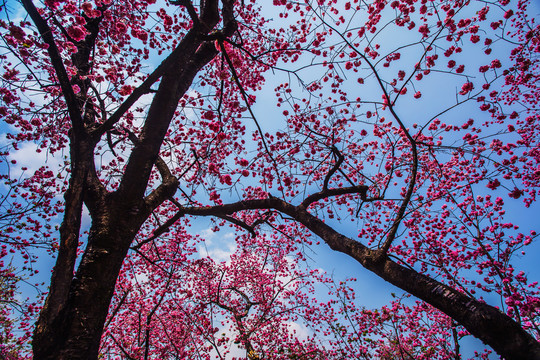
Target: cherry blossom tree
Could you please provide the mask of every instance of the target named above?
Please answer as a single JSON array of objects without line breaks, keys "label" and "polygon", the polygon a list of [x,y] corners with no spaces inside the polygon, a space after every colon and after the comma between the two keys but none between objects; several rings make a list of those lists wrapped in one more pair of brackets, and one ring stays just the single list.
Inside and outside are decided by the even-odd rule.
[{"label": "cherry blossom tree", "polygon": [[[230,263],[220,263],[208,257],[182,265],[186,270],[160,266],[161,270],[156,271],[146,263],[147,276],[139,274],[129,288],[123,288],[115,309],[108,319],[101,352],[108,355],[119,354],[131,358],[146,358],[149,353],[164,358],[206,358],[207,353],[215,353],[216,358],[229,358],[236,348],[245,349],[246,357],[251,359],[285,357],[290,356],[314,358],[322,353],[313,339],[298,340],[290,326],[310,308],[304,289],[308,287],[301,274],[294,270],[294,263],[287,260],[280,248],[265,247],[252,251],[244,251],[232,255]],[[141,268],[131,262],[127,267],[127,273]],[[156,288],[154,284],[163,284],[164,288]],[[142,315],[134,318],[133,310]]]},{"label": "cherry blossom tree", "polygon": [[[368,359],[376,358],[387,359],[462,359],[461,340],[467,335],[465,331],[449,317],[425,303],[418,301],[411,306],[405,305],[408,295],[398,298],[392,293],[394,299],[390,306],[384,306],[378,309],[357,308],[354,303],[355,292],[348,282],[341,282],[332,286],[332,300],[322,304],[308,317],[311,324],[316,319],[324,319],[326,325],[314,330],[318,332],[327,331],[326,338],[329,344],[324,347],[333,349],[333,357]],[[476,357],[487,359],[491,351],[486,349],[482,352],[477,352]]]},{"label": "cherry blossom tree", "polygon": [[[130,0],[126,1],[20,0],[20,5],[2,4],[2,104],[0,111],[5,123],[3,151],[1,242],[21,263],[21,270],[31,277],[37,274],[36,264],[51,253],[56,259],[46,299],[36,323],[31,345],[36,359],[123,358],[225,358],[241,347],[248,358],[460,358],[459,339],[470,333],[507,359],[537,359],[540,355],[539,283],[530,281],[519,260],[538,235],[533,227],[510,220],[507,211],[526,211],[535,207],[540,176],[538,91],[540,30],[529,1],[376,0],[371,2],[326,0],[298,2],[279,0],[267,4],[230,0]],[[323,303],[313,289],[328,279],[318,271],[309,270],[308,249],[325,247],[351,257],[365,268],[419,300],[413,305],[398,300],[376,312],[356,307],[351,290],[338,286],[331,291],[334,301]],[[190,233],[196,220],[206,215],[214,218],[214,231],[233,231],[236,247],[227,261],[201,255],[202,237]],[[294,332],[294,324],[304,321],[311,330],[304,338]],[[276,104],[271,106],[264,83],[275,83]],[[30,149],[41,162],[24,156]],[[28,330],[33,324],[24,320],[21,328]],[[413,334],[424,333],[420,343]]]},{"label": "cherry blossom tree", "polygon": [[11,267],[4,267],[2,262],[2,270],[0,273],[0,292],[1,296],[0,309],[0,355],[5,359],[12,360],[25,358],[24,349],[24,344],[32,334],[28,333],[20,337],[16,332],[16,322],[12,315],[18,314],[27,320],[31,317],[32,306],[29,310],[24,308],[24,304],[19,303],[15,297],[17,289],[17,277]]}]

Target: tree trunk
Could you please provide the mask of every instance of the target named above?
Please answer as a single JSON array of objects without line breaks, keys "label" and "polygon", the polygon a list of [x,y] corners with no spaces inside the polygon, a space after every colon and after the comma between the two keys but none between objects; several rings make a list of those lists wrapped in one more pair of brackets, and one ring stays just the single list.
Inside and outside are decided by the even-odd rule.
[{"label": "tree trunk", "polygon": [[110,302],[113,295],[117,278],[130,245],[135,235],[144,221],[145,216],[137,216],[121,206],[122,202],[114,200],[115,194],[110,194],[102,201],[100,213],[93,216],[93,222],[88,239],[88,245],[74,278],[71,283],[68,297],[64,307],[56,317],[48,323],[40,324],[41,328],[35,335],[33,344],[34,358],[39,359],[53,359],[57,360],[70,359],[97,359],[100,341]]},{"label": "tree trunk", "polygon": [[[53,272],[50,292],[37,324],[32,344],[35,359],[97,359],[103,328],[122,263],[137,232],[153,210],[176,192],[178,181],[167,169],[161,169],[162,184],[145,197],[151,172],[158,160],[160,148],[179,101],[189,88],[198,72],[218,54],[213,41],[205,41],[206,34],[214,29],[220,18],[218,11],[218,1],[207,1],[202,6],[199,25],[192,28],[185,36],[160,69],[160,74],[155,76],[154,82],[161,78],[159,88],[154,97],[141,134],[137,140],[127,164],[118,191],[109,194],[97,176],[93,156],[93,149],[105,131],[114,127],[114,121],[98,127],[86,127],[72,119],[73,124],[70,148],[72,167],[72,178],[66,196],[66,210],[61,233],[59,256]],[[83,202],[88,207],[92,221],[87,246],[75,276],[73,272],[79,238],[80,219]],[[232,11],[233,1],[222,1],[224,22],[222,36],[230,37],[237,27]],[[33,20],[43,25],[42,37],[46,37],[50,32],[30,1],[25,1],[34,15]],[[77,104],[66,99],[67,103],[80,110]]]}]

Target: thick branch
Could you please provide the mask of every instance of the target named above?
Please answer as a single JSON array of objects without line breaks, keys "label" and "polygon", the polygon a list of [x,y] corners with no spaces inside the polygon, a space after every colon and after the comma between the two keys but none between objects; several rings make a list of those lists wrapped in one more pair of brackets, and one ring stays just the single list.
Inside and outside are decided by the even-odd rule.
[{"label": "thick branch", "polygon": [[167,199],[173,196],[177,189],[179,184],[179,180],[171,173],[167,165],[162,158],[158,156],[156,163],[156,167],[157,167],[162,179],[162,183],[145,198],[145,202],[149,210],[153,210]]},{"label": "thick branch", "polygon": [[37,323],[33,340],[33,344],[42,344],[38,353],[34,347],[34,355],[37,359],[40,354],[47,353],[55,346],[49,338],[51,329],[59,324],[59,320],[65,312],[72,284],[74,268],[77,256],[83,202],[87,203],[88,208],[92,211],[92,205],[94,200],[101,197],[107,192],[97,178],[93,161],[93,152],[94,144],[86,139],[78,142],[71,141],[70,150],[72,161],[72,169],[69,187],[65,195],[65,209],[63,221],[60,230],[60,238],[58,255],[51,279],[50,291]]},{"label": "thick branch", "polygon": [[[151,86],[155,83],[165,74],[171,72],[178,72],[183,66],[189,58],[186,53],[188,45],[186,39],[194,40],[189,36],[195,36],[204,38],[204,32],[211,31],[219,19],[217,0],[206,1],[200,18],[205,24],[206,29],[202,29],[199,19],[196,14],[192,4],[189,0],[178,0],[170,3],[186,6],[190,15],[195,17],[198,21],[194,21],[194,26],[170,55],[147,77],[145,81],[134,90],[109,119],[100,126],[96,131],[94,135],[99,138],[107,131],[111,129],[140,97],[150,92]],[[237,25],[232,8],[234,1],[224,0],[222,10],[225,27],[220,33],[224,38],[231,35],[237,30]]]},{"label": "thick branch", "polygon": [[63,311],[68,297],[73,276],[74,268],[77,256],[77,252],[81,222],[84,191],[83,181],[83,177],[78,174],[73,174],[71,179],[69,188],[65,194],[65,207],[64,218],[60,230],[60,237],[58,254],[55,266],[52,273],[49,293],[36,325],[34,336],[34,342],[41,342],[51,345],[49,340],[44,339],[47,335],[48,328]]},{"label": "thick branch", "polygon": [[123,103],[119,107],[93,134],[96,137],[101,137],[106,132],[112,129],[113,127],[140,97],[150,92],[151,86],[158,81],[161,76],[167,71],[172,64],[177,63],[176,59],[182,55],[183,49],[181,48],[182,42],[146,79],[143,83],[133,90],[133,91]]},{"label": "thick branch", "polygon": [[139,143],[135,145],[127,164],[126,169],[119,188],[119,193],[134,199],[140,199],[143,195],[147,185],[151,170],[157,159],[160,148],[179,101],[188,89],[199,70],[215,57],[217,51],[213,44],[206,43],[202,45],[196,33],[190,31],[182,41],[181,44],[184,51],[178,60],[177,68],[164,75],[149,110],[146,121],[141,133]]},{"label": "thick branch", "polygon": [[[207,0],[205,1],[201,1],[201,14],[199,18],[201,23],[205,27],[204,31],[207,32],[211,31],[218,22],[219,20],[219,9],[218,0]],[[224,1],[224,8],[226,3],[229,3],[229,1]]]}]

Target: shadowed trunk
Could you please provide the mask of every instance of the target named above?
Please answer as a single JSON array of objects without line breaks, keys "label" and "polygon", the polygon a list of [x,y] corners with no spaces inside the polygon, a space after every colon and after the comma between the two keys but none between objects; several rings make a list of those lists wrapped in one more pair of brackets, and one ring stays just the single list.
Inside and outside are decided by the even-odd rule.
[{"label": "shadowed trunk", "polygon": [[119,272],[132,240],[141,225],[141,217],[131,216],[125,217],[129,212],[119,206],[114,206],[110,196],[103,204],[103,211],[94,220],[88,239],[89,244],[85,252],[74,278],[71,282],[70,291],[61,311],[51,324],[43,324],[40,333],[36,332],[34,340],[34,358],[39,359],[93,359],[97,358],[103,328]]}]

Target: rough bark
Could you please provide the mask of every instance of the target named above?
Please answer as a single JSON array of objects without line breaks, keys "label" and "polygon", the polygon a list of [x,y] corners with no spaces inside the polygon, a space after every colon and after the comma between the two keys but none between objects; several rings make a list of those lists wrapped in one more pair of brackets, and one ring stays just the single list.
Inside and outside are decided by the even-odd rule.
[{"label": "rough bark", "polygon": [[81,221],[82,208],[84,200],[89,194],[99,189],[86,185],[92,183],[96,184],[96,177],[93,160],[93,149],[94,143],[87,138],[76,138],[70,147],[71,156],[73,160],[71,168],[71,177],[69,187],[64,196],[66,205],[62,224],[60,228],[60,238],[58,255],[52,275],[48,295],[36,325],[33,341],[35,358],[40,358],[39,354],[51,351],[55,345],[51,331],[58,331],[62,326],[58,320],[64,316],[68,302],[77,254]]},{"label": "rough bark", "polygon": [[133,217],[127,221],[125,214],[129,211],[121,206],[115,206],[114,196],[111,194],[95,204],[101,206],[101,211],[93,216],[93,221],[88,240],[88,245],[75,276],[70,281],[70,289],[69,294],[63,305],[62,312],[50,322],[43,326],[42,336],[38,337],[36,332],[34,343],[34,356],[38,359],[97,359],[103,325],[105,321],[119,271],[130,244],[141,223],[140,217]]},{"label": "rough bark", "polygon": [[[70,286],[75,264],[81,218],[82,206],[83,188],[80,184],[80,180],[78,176],[77,179],[72,178],[70,187],[65,195],[66,206],[64,220],[60,229],[60,240],[58,256],[51,278],[50,290],[39,318],[37,322],[33,340],[34,344],[42,344],[46,347],[52,346],[48,337],[49,335],[46,329],[50,323],[62,313],[68,297]],[[38,358],[38,353],[34,356]]]}]

